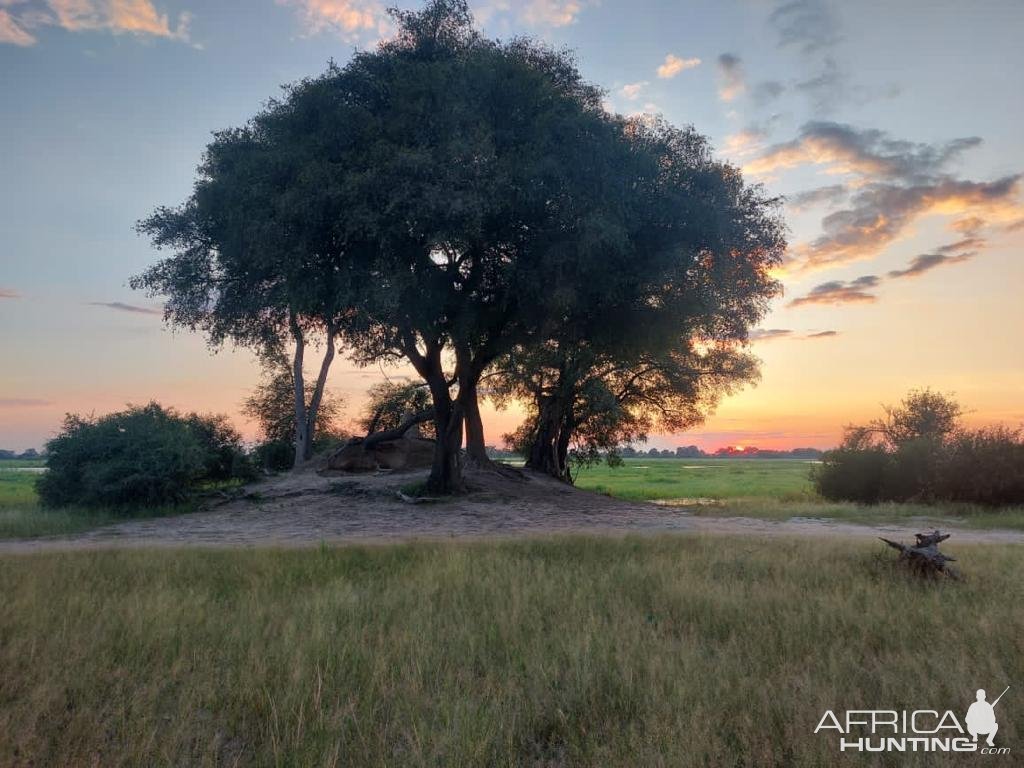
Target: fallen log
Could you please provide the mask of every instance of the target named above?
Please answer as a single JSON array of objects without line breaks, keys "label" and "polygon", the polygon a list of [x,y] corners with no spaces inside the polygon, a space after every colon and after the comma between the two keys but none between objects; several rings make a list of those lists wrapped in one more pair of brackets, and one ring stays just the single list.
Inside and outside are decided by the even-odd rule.
[{"label": "fallen log", "polygon": [[888,545],[900,551],[900,555],[897,562],[903,564],[917,575],[932,578],[946,577],[956,579],[960,579],[960,574],[955,567],[946,564],[950,562],[956,562],[956,559],[939,551],[938,545],[949,538],[951,534],[942,534],[938,529],[930,533],[915,533],[916,543],[910,546],[881,537],[878,537]]}]

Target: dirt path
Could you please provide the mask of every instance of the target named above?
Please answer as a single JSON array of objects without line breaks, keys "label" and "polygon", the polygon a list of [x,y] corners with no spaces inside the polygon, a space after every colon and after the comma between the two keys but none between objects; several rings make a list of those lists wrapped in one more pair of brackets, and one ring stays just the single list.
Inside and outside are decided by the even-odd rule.
[{"label": "dirt path", "polygon": [[[252,487],[250,498],[230,501],[208,511],[172,517],[124,522],[69,537],[0,542],[0,554],[90,548],[207,546],[214,547],[291,546],[417,539],[483,538],[578,533],[628,534],[633,533],[685,532],[763,536],[837,536],[912,538],[912,526],[890,525],[869,526],[803,519],[778,522],[738,517],[695,516],[685,508],[622,501],[575,489],[536,474],[514,479],[478,472],[468,476],[473,493],[443,502],[411,504],[398,499],[397,488],[423,480],[423,474],[323,475],[311,471],[276,478]],[[957,542],[1024,543],[1024,532],[957,530]]]}]

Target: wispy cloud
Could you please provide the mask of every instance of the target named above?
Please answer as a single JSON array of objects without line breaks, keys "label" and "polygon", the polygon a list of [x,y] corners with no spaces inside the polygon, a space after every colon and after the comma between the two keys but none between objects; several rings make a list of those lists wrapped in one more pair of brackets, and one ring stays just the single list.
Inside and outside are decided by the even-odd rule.
[{"label": "wispy cloud", "polygon": [[21,295],[13,289],[0,288],[0,299],[16,299],[21,298]]},{"label": "wispy cloud", "polygon": [[774,80],[758,82],[751,90],[751,98],[756,106],[762,107],[767,105],[779,98],[786,89],[785,85],[778,81]]},{"label": "wispy cloud", "polygon": [[164,310],[154,307],[148,307],[129,304],[117,301],[112,302],[89,302],[90,306],[101,307],[123,312],[148,315],[162,315]]},{"label": "wispy cloud", "polygon": [[376,0],[277,0],[277,4],[297,7],[300,19],[307,34],[314,35],[326,33],[335,35],[347,42],[356,42],[387,37],[391,32],[391,22],[384,5]]},{"label": "wispy cloud", "polygon": [[51,401],[35,398],[0,398],[0,408],[38,407],[52,405]]},{"label": "wispy cloud", "polygon": [[636,100],[641,94],[644,89],[649,83],[645,81],[638,82],[624,85],[620,90],[620,94],[625,98],[629,100]]},{"label": "wispy cloud", "polygon": [[733,53],[723,53],[717,59],[720,83],[718,93],[720,99],[725,102],[730,102],[745,91],[745,78],[741,59]]},{"label": "wispy cloud", "polygon": [[947,169],[966,151],[982,143],[979,137],[963,137],[938,145],[892,139],[886,132],[827,121],[806,122],[796,139],[773,145],[746,163],[743,171],[762,176],[806,165],[820,166],[826,174],[852,176],[846,187],[855,190],[847,207],[828,214],[822,220],[822,234],[812,241],[792,248],[792,256],[800,269],[815,269],[873,257],[901,236],[918,217],[934,214],[956,217],[956,221],[1007,222],[1020,216],[1022,209],[1019,198],[1021,173],[986,182],[959,179]]},{"label": "wispy cloud", "polygon": [[833,46],[841,40],[840,23],[835,11],[834,6],[822,0],[792,0],[781,4],[773,10],[769,17],[769,22],[778,35],[779,47],[794,47],[807,54]]},{"label": "wispy cloud", "polygon": [[787,329],[756,329],[749,332],[748,339],[752,342],[768,341],[791,337],[794,331]]},{"label": "wispy cloud", "polygon": [[830,330],[800,334],[788,329],[755,329],[749,333],[748,338],[753,343],[782,340],[813,340],[837,336],[838,332],[834,330]]},{"label": "wispy cloud", "polygon": [[966,150],[977,146],[982,142],[979,137],[959,138],[939,146],[893,139],[883,131],[872,129],[859,129],[847,124],[828,121],[811,121],[803,125],[796,139],[771,146],[760,156],[749,163],[743,169],[745,173],[763,175],[804,165],[826,165],[826,172],[834,174],[855,173],[862,176],[894,178],[906,181],[915,181],[933,176]]},{"label": "wispy cloud", "polygon": [[866,275],[851,281],[834,280],[817,285],[806,295],[795,299],[788,303],[791,308],[805,305],[816,304],[834,305],[852,303],[871,303],[876,301],[877,296],[869,291],[879,286],[880,280],[876,275]]},{"label": "wispy cloud", "polygon": [[701,64],[701,59],[696,57],[688,58],[682,58],[670,53],[666,55],[664,61],[657,69],[657,77],[664,79],[669,79],[673,78],[683,71],[690,69],[695,68]]},{"label": "wispy cloud", "polygon": [[821,204],[834,205],[845,200],[848,194],[847,186],[840,184],[827,185],[796,193],[787,197],[786,203],[791,211],[796,212]]},{"label": "wispy cloud", "polygon": [[494,20],[504,16],[511,16],[519,22],[533,27],[544,28],[564,27],[575,23],[579,16],[588,5],[594,4],[595,0],[530,0],[514,2],[510,0],[485,0],[473,7],[473,16],[479,24],[486,26]]},{"label": "wispy cloud", "polygon": [[817,72],[811,76],[797,82],[793,86],[795,91],[801,92],[808,97],[812,108],[817,115],[824,115],[832,111],[834,107],[848,97],[850,91],[849,78],[845,71],[841,69],[833,57],[827,55],[821,62]]},{"label": "wispy cloud", "polygon": [[822,221],[823,234],[807,245],[796,249],[797,256],[802,260],[804,268],[819,268],[873,257],[895,241],[918,218],[929,214],[962,215],[966,213],[981,212],[994,219],[1006,219],[1019,209],[1018,196],[1021,178],[1019,174],[988,182],[978,182],[947,179],[905,187],[889,184],[870,184],[855,195],[849,208],[828,214]]},{"label": "wispy cloud", "polygon": [[892,278],[917,277],[939,266],[964,262],[973,258],[977,254],[974,252],[966,252],[954,256],[950,256],[937,253],[929,254],[922,254],[915,257],[905,269],[889,271],[888,276]]},{"label": "wispy cloud", "polygon": [[188,41],[191,13],[181,12],[173,24],[169,14],[159,11],[150,0],[43,0],[39,3],[28,0],[0,0],[7,9],[0,9],[0,42],[24,46],[33,45],[37,40],[33,32],[41,27],[54,26],[73,32],[89,32],[104,31],[116,34],[129,34],[183,41]]},{"label": "wispy cloud", "polygon": [[583,0],[529,0],[522,12],[522,19],[532,26],[539,26],[561,27],[573,24],[585,6]]},{"label": "wispy cloud", "polygon": [[9,12],[0,7],[0,43],[12,44],[18,46],[27,47],[35,44],[37,40],[30,32],[17,21],[13,18]]}]

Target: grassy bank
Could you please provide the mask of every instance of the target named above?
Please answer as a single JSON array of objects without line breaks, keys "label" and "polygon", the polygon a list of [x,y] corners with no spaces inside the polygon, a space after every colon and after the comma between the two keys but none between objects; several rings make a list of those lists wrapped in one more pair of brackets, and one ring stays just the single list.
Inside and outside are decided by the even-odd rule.
[{"label": "grassy bank", "polygon": [[578,487],[620,498],[683,505],[694,514],[705,516],[740,516],[771,520],[786,520],[803,517],[862,524],[916,524],[975,528],[1024,530],[1024,507],[994,508],[965,504],[942,503],[933,505],[898,503],[872,505],[825,501],[815,494],[809,475],[815,463],[801,460],[723,459],[638,459],[626,459],[623,466],[614,468],[602,465],[581,470],[577,482]]},{"label": "grassy bank", "polygon": [[602,464],[581,470],[577,482],[578,487],[631,500],[767,498],[789,500],[813,498],[814,494],[810,481],[812,462],[796,460],[740,459],[636,459],[625,459],[623,466],[612,467]]},{"label": "grassy bank", "polygon": [[[665,537],[656,539],[573,539],[493,544],[414,545],[301,551],[126,551],[40,555],[0,558],[0,765],[380,765],[805,766],[870,764],[838,754],[835,736],[811,733],[826,708],[953,708],[961,716],[978,686],[997,690],[1024,678],[1023,549],[1007,546],[955,547],[968,580],[960,584],[917,584],[892,571],[881,544]],[[1024,731],[1023,707],[1007,699],[997,743],[1016,745]],[[963,757],[904,755],[890,765],[962,765]]]},{"label": "grassy bank", "polygon": [[[9,461],[0,464],[0,539],[27,538],[67,535],[83,532],[130,518],[150,518],[187,513],[196,510],[196,504],[134,509],[84,509],[71,507],[56,509],[47,509],[40,506],[34,483],[39,474],[8,466],[14,462]],[[215,487],[229,488],[238,486],[237,482],[223,483]],[[38,462],[31,465],[34,469],[42,465]]]}]

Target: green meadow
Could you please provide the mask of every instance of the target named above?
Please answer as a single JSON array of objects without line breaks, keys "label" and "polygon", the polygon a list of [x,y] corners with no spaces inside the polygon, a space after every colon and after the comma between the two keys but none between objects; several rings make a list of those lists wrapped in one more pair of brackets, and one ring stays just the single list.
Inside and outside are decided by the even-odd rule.
[{"label": "green meadow", "polygon": [[577,487],[619,498],[679,505],[698,516],[740,516],[771,520],[806,518],[831,520],[860,524],[960,525],[983,529],[1000,528],[1024,530],[1024,507],[991,508],[978,505],[944,503],[934,504],[886,503],[870,505],[822,500],[815,492],[810,477],[816,462],[788,459],[688,459],[630,458],[617,468],[603,464],[579,470]]},{"label": "green meadow", "polygon": [[[43,461],[22,462],[18,461],[0,461],[0,539],[29,538],[79,533],[125,519],[125,510],[83,509],[75,508],[45,509],[40,506],[35,487],[38,472],[26,471],[43,467]],[[176,513],[183,510],[171,509],[138,510],[137,515],[150,517]]]},{"label": "green meadow", "polygon": [[630,458],[617,468],[602,464],[580,470],[576,484],[581,488],[631,500],[712,499],[768,498],[782,500],[806,500],[814,496],[809,474],[815,462],[787,459],[780,460],[758,459],[692,459]]},{"label": "green meadow", "polygon": [[[812,733],[826,708],[949,708],[962,715],[978,686],[997,690],[1024,677],[1023,549],[1011,546],[956,546],[966,581],[939,583],[913,581],[892,568],[892,556],[878,542],[762,540],[733,537],[664,536],[649,538],[589,538],[283,550],[106,551],[0,557],[0,765],[94,766],[687,766],[964,765],[962,755],[909,754],[873,761],[839,754],[835,734]],[[1017,745],[1024,734],[1024,710],[1008,701],[1000,716],[999,744]]]}]

